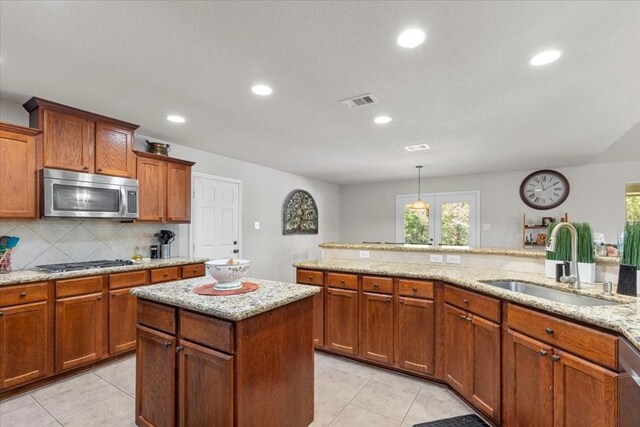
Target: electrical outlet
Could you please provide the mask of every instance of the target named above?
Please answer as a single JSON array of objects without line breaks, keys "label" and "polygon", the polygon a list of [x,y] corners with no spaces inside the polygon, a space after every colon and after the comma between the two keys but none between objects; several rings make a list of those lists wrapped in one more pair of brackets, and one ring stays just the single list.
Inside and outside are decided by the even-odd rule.
[{"label": "electrical outlet", "polygon": [[366,258],[366,259],[370,258],[370,252],[368,251],[359,251],[359,257],[362,258]]},{"label": "electrical outlet", "polygon": [[444,262],[443,255],[435,254],[430,254],[430,262],[435,263],[442,263]]},{"label": "electrical outlet", "polygon": [[460,264],[461,260],[460,256],[458,255],[447,255],[446,257],[446,261],[447,263]]},{"label": "electrical outlet", "polygon": [[490,231],[491,229],[491,224],[489,223],[485,223],[487,224],[483,224],[483,231]]},{"label": "electrical outlet", "polygon": [[254,229],[256,230],[260,229],[261,225],[260,222],[256,221],[255,223],[254,221]]}]

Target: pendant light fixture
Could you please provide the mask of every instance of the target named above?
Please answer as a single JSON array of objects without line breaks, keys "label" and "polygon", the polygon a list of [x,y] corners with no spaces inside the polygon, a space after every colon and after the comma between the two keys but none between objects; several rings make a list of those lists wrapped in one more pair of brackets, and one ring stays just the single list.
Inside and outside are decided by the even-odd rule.
[{"label": "pendant light fixture", "polygon": [[416,167],[418,171],[418,189],[417,200],[408,205],[408,208],[413,209],[421,209],[428,210],[429,208],[429,204],[421,199],[421,170],[423,166],[421,165],[416,166]]}]

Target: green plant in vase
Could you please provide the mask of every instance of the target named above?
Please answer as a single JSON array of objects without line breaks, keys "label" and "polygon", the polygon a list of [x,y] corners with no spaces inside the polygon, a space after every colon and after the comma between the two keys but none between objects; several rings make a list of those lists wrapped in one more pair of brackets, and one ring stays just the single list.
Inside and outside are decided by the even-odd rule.
[{"label": "green plant in vase", "polygon": [[593,235],[590,224],[586,223],[572,223],[576,229],[578,238],[577,257],[578,266],[580,273],[580,278],[583,283],[595,283],[596,266],[594,262]]},{"label": "green plant in vase", "polygon": [[[556,238],[555,252],[547,251],[545,265],[546,277],[551,278],[556,278],[556,264],[562,263],[567,261],[571,261],[571,243],[569,230],[565,228],[558,231]],[[551,221],[547,228],[546,242],[549,242],[551,234],[557,223]]]},{"label": "green plant in vase", "polygon": [[622,251],[622,256],[618,284],[618,292],[627,295],[637,295],[638,282],[640,274],[640,222],[630,222],[625,225],[624,238],[624,243]]}]

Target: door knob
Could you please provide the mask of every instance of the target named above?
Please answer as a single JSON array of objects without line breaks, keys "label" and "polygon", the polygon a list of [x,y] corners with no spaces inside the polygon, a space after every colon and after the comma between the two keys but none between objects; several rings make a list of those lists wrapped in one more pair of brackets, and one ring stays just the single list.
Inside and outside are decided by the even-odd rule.
[{"label": "door knob", "polygon": [[235,254],[239,253],[239,249],[234,249],[233,252]]},{"label": "door knob", "polygon": [[239,243],[237,241],[233,241],[233,244],[236,245]]}]

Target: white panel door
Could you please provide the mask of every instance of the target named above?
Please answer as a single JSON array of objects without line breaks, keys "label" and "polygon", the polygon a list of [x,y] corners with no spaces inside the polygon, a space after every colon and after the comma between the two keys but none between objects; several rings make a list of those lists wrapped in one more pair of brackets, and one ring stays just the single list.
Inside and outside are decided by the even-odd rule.
[{"label": "white panel door", "polygon": [[240,218],[239,183],[201,176],[194,176],[193,187],[194,191],[192,229],[192,257],[202,257],[211,259],[228,258],[240,258],[240,252],[239,240],[240,234]]}]

